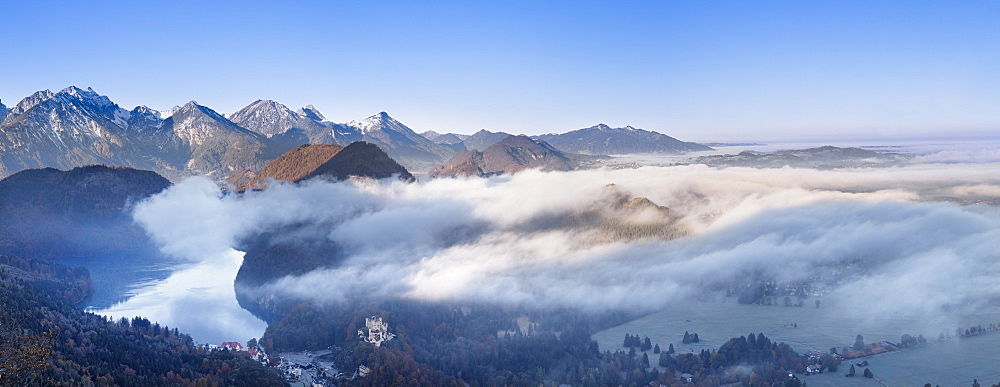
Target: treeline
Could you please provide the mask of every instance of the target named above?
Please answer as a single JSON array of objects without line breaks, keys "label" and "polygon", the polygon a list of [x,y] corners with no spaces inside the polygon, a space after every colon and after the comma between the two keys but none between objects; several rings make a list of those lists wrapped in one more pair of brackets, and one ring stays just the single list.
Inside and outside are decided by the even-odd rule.
[{"label": "treeline", "polygon": [[72,267],[53,262],[49,262],[9,255],[0,254],[0,269],[13,278],[22,280],[50,295],[60,299],[64,299],[71,303],[77,303],[94,292],[88,269],[81,267]]},{"label": "treeline", "polygon": [[[782,283],[769,279],[758,278],[735,283],[726,288],[726,296],[729,297],[733,296],[737,297],[737,302],[743,304],[777,305],[781,304],[785,306],[798,306],[800,307],[804,305],[804,299],[808,298],[812,287],[807,283],[800,282]],[[782,303],[778,302],[778,297],[782,297]],[[755,278],[760,275],[752,275]]]},{"label": "treeline", "polygon": [[[392,385],[415,380],[424,385],[465,385],[474,386],[555,384],[588,385],[646,385],[654,381],[664,385],[715,385],[740,381],[796,386],[799,380],[789,377],[788,371],[801,372],[804,367],[802,358],[784,344],[775,344],[762,335],[733,339],[717,350],[705,350],[698,354],[675,354],[672,344],[663,351],[647,337],[628,334],[622,342],[630,351],[602,352],[590,334],[602,324],[617,322],[626,315],[596,317],[570,310],[529,311],[488,306],[452,306],[412,301],[392,301],[370,308],[319,309],[303,307],[295,308],[280,322],[269,327],[261,342],[270,352],[333,347],[338,368],[349,374],[363,364],[371,371],[364,377],[335,380],[338,385]],[[356,331],[364,326],[364,318],[373,315],[382,317],[396,338],[378,347],[358,339]],[[679,377],[684,373],[692,375],[691,384]],[[650,359],[650,350],[660,358]]]},{"label": "treeline", "polygon": [[280,377],[242,353],[207,353],[193,345],[190,336],[141,318],[110,321],[98,315],[74,309],[68,299],[45,293],[26,282],[9,274],[15,270],[8,265],[0,273],[0,361],[0,385],[52,385],[57,384],[90,385],[140,385],[147,386],[189,384],[216,385],[284,385]]}]

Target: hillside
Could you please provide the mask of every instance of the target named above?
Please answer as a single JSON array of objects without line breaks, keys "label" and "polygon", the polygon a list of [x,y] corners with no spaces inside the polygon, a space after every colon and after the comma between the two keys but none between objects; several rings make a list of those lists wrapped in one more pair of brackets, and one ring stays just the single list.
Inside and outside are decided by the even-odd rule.
[{"label": "hillside", "polygon": [[322,144],[316,145],[304,144],[284,154],[270,163],[259,173],[248,182],[240,185],[234,184],[238,186],[239,190],[258,189],[267,188],[269,180],[285,182],[293,182],[302,179],[328,161],[345,148],[335,144]]},{"label": "hillside", "polygon": [[345,180],[352,176],[368,177],[378,179],[387,178],[396,175],[399,179],[409,181],[415,180],[413,175],[390,157],[376,145],[364,142],[355,142],[345,147],[335,155],[311,172],[296,181],[302,181],[318,177]]},{"label": "hillside", "polygon": [[[284,152],[308,141],[307,134],[298,128],[269,137],[244,128],[211,109],[193,101],[167,112],[161,112],[142,106],[127,111],[90,88],[82,89],[72,86],[56,93],[44,89],[25,98],[0,119],[0,178],[26,169],[45,168],[69,169],[86,165],[103,164],[122,165],[134,168],[154,171],[173,180],[194,174],[202,174],[221,182],[239,171],[256,171]],[[262,127],[272,122],[248,120],[247,125]],[[268,114],[247,115],[254,119],[272,118]],[[302,122],[312,122],[302,115]]]},{"label": "hillside", "polygon": [[485,176],[517,172],[526,169],[539,169],[547,171],[566,171],[578,169],[587,166],[598,158],[592,156],[578,155],[565,153],[544,142],[534,140],[526,136],[521,135],[517,136],[507,135],[506,138],[489,146],[482,151],[472,150],[465,150],[461,151],[444,164],[437,166],[428,174],[432,177],[463,176]]},{"label": "hillside", "polygon": [[438,144],[415,132],[405,125],[391,117],[386,112],[381,112],[363,120],[333,125],[333,132],[338,144],[348,144],[358,141],[362,141],[376,145],[400,164],[411,170],[420,172],[425,171],[454,155],[456,151],[449,146]]},{"label": "hillside", "polygon": [[101,255],[152,248],[144,231],[133,223],[128,211],[131,205],[164,189],[170,185],[169,181],[153,172],[122,167],[100,166],[87,166],[65,171],[48,168],[21,171],[0,181],[0,253],[25,257],[46,258]]},{"label": "hillside", "polygon": [[284,386],[280,375],[254,361],[244,353],[217,352],[207,353],[194,345],[190,336],[143,318],[109,321],[105,317],[72,308],[76,293],[54,293],[37,288],[39,281],[24,278],[28,276],[42,277],[42,282],[58,284],[74,284],[86,278],[86,270],[65,268],[59,265],[14,257],[0,256],[0,371],[0,384],[7,385],[238,385]]},{"label": "hillside", "polygon": [[560,134],[546,134],[532,137],[539,140],[546,141],[556,148],[569,152],[606,155],[615,154],[648,153],[680,153],[711,150],[713,148],[690,142],[684,142],[663,134],[627,126],[622,128],[612,128],[604,124],[599,124],[592,127],[572,131]]},{"label": "hillside", "polygon": [[507,137],[512,135],[504,132],[493,132],[483,129],[466,138],[462,142],[466,149],[473,150],[484,150],[490,146],[507,138]]}]

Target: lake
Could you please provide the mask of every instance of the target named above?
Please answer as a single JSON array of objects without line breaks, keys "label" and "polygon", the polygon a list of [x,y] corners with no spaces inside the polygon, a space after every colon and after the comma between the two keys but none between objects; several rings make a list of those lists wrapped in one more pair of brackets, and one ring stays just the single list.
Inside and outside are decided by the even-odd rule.
[{"label": "lake", "polygon": [[224,341],[238,341],[244,343],[251,338],[260,338],[266,328],[266,323],[240,307],[237,303],[233,283],[242,261],[243,253],[234,249],[214,257],[208,257],[199,262],[179,262],[160,257],[144,257],[124,259],[103,257],[60,260],[64,264],[87,267],[90,272],[95,289],[95,293],[86,304],[87,311],[114,318],[142,316],[150,320],[190,334],[196,343],[209,343],[218,344]]}]

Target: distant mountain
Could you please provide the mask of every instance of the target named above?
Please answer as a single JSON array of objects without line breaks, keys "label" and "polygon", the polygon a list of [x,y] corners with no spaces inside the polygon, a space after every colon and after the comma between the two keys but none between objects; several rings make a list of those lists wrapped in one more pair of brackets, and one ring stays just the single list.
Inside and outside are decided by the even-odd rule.
[{"label": "distant mountain", "polygon": [[0,121],[1,123],[9,112],[10,114],[11,109],[6,106],[1,102],[0,103]]},{"label": "distant mountain", "polygon": [[430,130],[432,131],[426,131],[419,134],[429,140],[434,141],[443,134]]},{"label": "distant mountain", "polygon": [[121,108],[109,99],[89,89],[70,87],[57,93],[46,90],[37,92],[19,102],[0,123],[0,177],[25,169],[50,167],[64,169],[95,164],[111,164],[155,171],[171,179],[179,179],[192,174],[204,174],[217,180],[224,180],[234,173],[249,170],[260,170],[268,161],[306,141],[304,134],[294,138],[281,133],[270,138],[246,129],[208,108],[191,102],[166,114],[141,105],[130,111]]},{"label": "distant mountain", "polygon": [[430,140],[440,144],[452,144],[456,143],[461,142],[471,136],[469,135],[454,133],[444,133],[444,134],[433,131],[426,131],[419,134]]},{"label": "distant mountain", "polygon": [[323,124],[323,116],[311,105],[296,112],[281,104],[270,100],[258,100],[227,117],[233,122],[251,131],[270,137],[286,133],[291,130],[297,130],[307,138],[306,142],[317,144],[322,143],[333,143],[334,139],[327,125]]},{"label": "distant mountain", "polygon": [[742,167],[765,168],[780,168],[785,166],[822,169],[846,168],[885,167],[909,163],[914,159],[914,155],[870,150],[858,148],[842,148],[831,146],[796,150],[782,150],[770,152],[744,151],[736,155],[714,155],[695,158],[684,164],[703,164],[715,167]]},{"label": "distant mountain", "polygon": [[311,172],[296,181],[301,181],[319,177],[331,178],[343,181],[351,176],[369,177],[377,179],[387,178],[395,175],[402,180],[413,181],[414,177],[402,166],[390,157],[376,145],[364,142],[356,142],[345,147],[328,160]]},{"label": "distant mountain", "polygon": [[504,132],[491,132],[483,129],[464,139],[463,143],[466,149],[473,150],[483,150],[492,145],[512,135]]},{"label": "distant mountain", "polygon": [[308,105],[299,109],[297,113],[315,121],[322,122],[326,121],[326,118],[312,105]]},{"label": "distant mountain", "polygon": [[38,92],[18,103],[0,124],[0,177],[28,168],[51,167],[67,169],[88,164],[119,164],[145,169],[161,170],[170,175],[185,168],[185,145],[168,130],[164,129],[154,111],[137,108],[130,113],[90,89],[82,90],[73,86],[56,93],[47,90]]},{"label": "distant mountain", "polygon": [[429,173],[430,177],[463,176],[484,176],[511,173],[526,169],[536,168],[549,171],[566,171],[578,169],[596,161],[596,156],[569,154],[560,151],[545,142],[535,140],[523,135],[514,136],[509,134],[506,138],[488,147],[482,151],[472,150],[465,150],[461,151],[444,164],[436,167]]},{"label": "distant mountain", "polygon": [[462,141],[471,136],[465,135],[453,133],[448,133],[442,134],[432,131],[427,131],[420,134],[422,136],[436,143],[448,147],[457,152],[466,149]]},{"label": "distant mountain", "polygon": [[573,131],[561,134],[546,134],[532,137],[544,141],[563,151],[590,154],[606,154],[653,153],[681,153],[695,151],[711,150],[710,147],[694,143],[681,141],[666,135],[629,126],[622,128],[612,128],[604,124],[600,124],[593,127]]},{"label": "distant mountain", "polygon": [[163,126],[172,130],[184,143],[190,151],[187,164],[187,170],[194,173],[202,174],[219,181],[226,180],[234,171],[253,170],[261,170],[268,162],[293,147],[293,144],[273,144],[263,135],[248,130],[236,124],[209,108],[199,105],[195,101],[191,101],[163,122]]},{"label": "distant mountain", "polygon": [[[297,230],[295,225],[285,229],[265,232],[241,242],[240,249],[246,253],[235,281],[237,296],[242,306],[260,313],[265,317],[272,312],[261,309],[260,300],[253,295],[252,288],[284,276],[302,274],[319,267],[330,265],[341,258],[340,248],[330,242],[329,238],[323,237],[305,242],[296,241],[292,243],[282,235],[301,233],[307,234],[313,231]],[[299,182],[317,178],[344,180],[352,176],[360,176],[380,179],[395,176],[402,180],[413,181],[414,177],[404,168],[393,160],[376,145],[364,142],[355,142],[338,151],[335,155],[305,176],[294,181]],[[293,150],[278,160],[304,159],[314,146]],[[317,150],[317,154],[323,153]]]},{"label": "distant mountain", "polygon": [[455,154],[455,150],[427,139],[391,117],[385,111],[362,120],[333,125],[334,134],[338,139],[337,143],[360,141],[368,142],[376,145],[382,149],[392,158],[410,170],[425,171],[437,164],[443,162]]},{"label": "distant mountain", "polygon": [[48,258],[105,255],[152,248],[143,230],[132,221],[129,211],[131,205],[168,187],[170,182],[156,173],[123,167],[88,166],[62,171],[51,168],[23,170],[0,181],[0,253],[32,258]]},{"label": "distant mountain", "polygon": [[470,136],[466,136],[460,137],[459,135],[452,133],[447,133],[437,137],[434,142],[439,144],[448,145],[462,144],[464,140],[462,137],[467,138]]},{"label": "distant mountain", "polygon": [[267,165],[263,170],[247,183],[238,186],[240,190],[257,189],[267,188],[269,180],[284,182],[294,182],[302,179],[328,161],[345,148],[335,144],[320,144],[316,145],[304,144],[284,154]]}]

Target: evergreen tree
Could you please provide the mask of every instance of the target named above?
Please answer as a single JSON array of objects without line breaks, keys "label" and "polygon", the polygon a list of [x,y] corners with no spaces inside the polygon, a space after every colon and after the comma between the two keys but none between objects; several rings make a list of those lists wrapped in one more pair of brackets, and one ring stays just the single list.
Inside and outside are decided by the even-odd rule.
[{"label": "evergreen tree", "polygon": [[653,349],[653,353],[655,354],[659,354],[661,351],[661,350],[658,344],[655,344]]},{"label": "evergreen tree", "polygon": [[641,352],[642,351],[646,351],[650,349],[652,349],[652,344],[650,339],[647,335],[644,340],[640,347]]},{"label": "evergreen tree", "polygon": [[863,336],[859,333],[856,337],[856,339],[853,347],[855,350],[859,350],[863,349],[865,345]]}]

